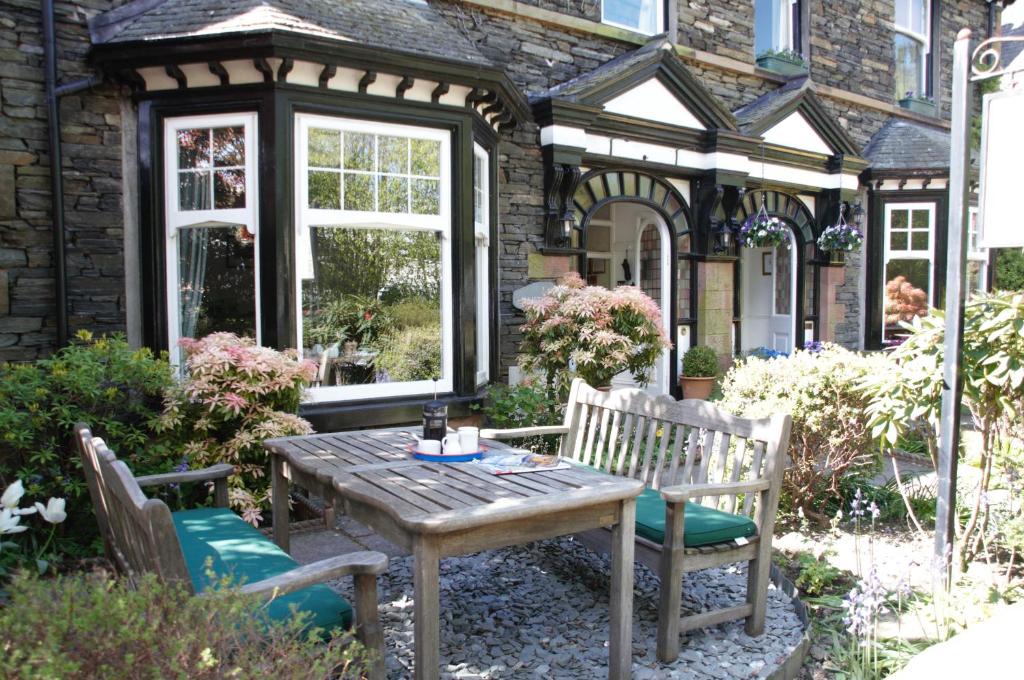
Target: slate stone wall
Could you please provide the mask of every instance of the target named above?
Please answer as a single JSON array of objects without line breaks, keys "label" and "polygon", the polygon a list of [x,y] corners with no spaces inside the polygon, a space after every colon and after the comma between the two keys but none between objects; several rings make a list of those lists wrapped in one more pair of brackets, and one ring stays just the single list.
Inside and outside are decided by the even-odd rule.
[{"label": "slate stone wall", "polygon": [[[51,354],[56,344],[56,303],[49,166],[48,130],[44,89],[42,26],[39,0],[6,0],[0,7],[0,360],[28,360]],[[88,329],[102,333],[125,330],[122,212],[120,91],[112,86],[106,85],[62,99],[67,254],[70,330]],[[92,73],[84,62],[88,48],[87,17],[111,7],[109,0],[57,4],[57,19],[60,83],[76,80]]]}]

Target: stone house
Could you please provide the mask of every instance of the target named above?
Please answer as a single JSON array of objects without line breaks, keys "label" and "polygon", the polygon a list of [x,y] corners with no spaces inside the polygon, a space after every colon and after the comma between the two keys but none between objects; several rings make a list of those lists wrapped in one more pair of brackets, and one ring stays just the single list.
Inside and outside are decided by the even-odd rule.
[{"label": "stone house", "polygon": [[[651,389],[675,393],[682,351],[696,344],[712,345],[723,359],[761,347],[789,351],[815,339],[874,350],[893,340],[897,322],[942,301],[948,169],[951,45],[959,28],[990,36],[1003,3],[980,0],[723,0],[128,0],[3,0],[0,14],[0,359],[25,360],[47,355],[78,329],[126,332],[131,341],[176,353],[179,338],[220,330],[236,331],[273,347],[299,347],[323,369],[303,412],[321,429],[414,420],[424,394],[440,391],[460,410],[478,398],[483,384],[513,375],[522,317],[518,303],[570,270],[604,286],[636,284],[659,302],[674,346],[659,363]],[[867,239],[861,251],[838,256],[818,246],[821,231],[841,220],[861,225]],[[785,224],[786,243],[777,247],[742,247],[737,232],[763,212]],[[972,286],[985,287],[989,268],[985,253],[972,253]]]}]

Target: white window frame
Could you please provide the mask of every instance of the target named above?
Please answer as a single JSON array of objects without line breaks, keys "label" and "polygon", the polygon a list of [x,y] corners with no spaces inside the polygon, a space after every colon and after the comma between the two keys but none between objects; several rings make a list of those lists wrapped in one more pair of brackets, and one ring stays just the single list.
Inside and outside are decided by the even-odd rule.
[{"label": "white window frame", "polygon": [[605,6],[610,0],[601,0],[601,23],[621,28],[644,35],[657,35],[665,31],[665,18],[664,3],[660,0],[654,0],[657,18],[656,29],[652,32],[646,31],[637,26],[632,26],[620,23],[607,19],[605,15]]},{"label": "white window frame", "polygon": [[[164,164],[165,246],[165,268],[168,346],[172,362],[183,366],[183,354],[178,346],[180,322],[179,257],[179,230],[189,228],[243,226],[254,236],[255,338],[258,345],[261,341],[261,330],[258,211],[257,178],[257,113],[218,114],[164,118]],[[179,197],[177,132],[185,129],[239,127],[244,127],[246,204],[244,208],[218,209],[212,207],[206,210],[181,210]]]},{"label": "white window frame", "polygon": [[[928,306],[934,308],[934,266],[936,207],[934,202],[893,202],[885,204],[883,238],[883,259],[881,271],[880,304],[885,307],[885,290],[888,265],[891,260],[904,260],[911,259],[928,261]],[[928,251],[911,249],[913,232],[912,221],[914,210],[926,210],[929,216],[928,233]],[[892,214],[896,211],[908,211],[907,249],[895,250],[891,248]],[[883,317],[882,322],[882,340],[887,339],[885,333],[885,322]]]},{"label": "white window frame", "polygon": [[[476,204],[476,194],[480,192],[481,211],[474,210],[476,315],[476,383],[478,387],[487,383],[490,378],[490,238],[491,231],[490,224],[490,154],[479,144],[474,142],[474,208]],[[481,163],[480,186],[476,185],[476,163]]]},{"label": "white window frame", "polygon": [[971,261],[978,261],[981,265],[979,273],[981,286],[979,289],[965,291],[969,294],[976,292],[988,292],[988,276],[989,254],[987,249],[979,247],[980,239],[979,207],[969,207],[967,257]]},{"label": "white window frame", "polygon": [[[919,88],[914,96],[921,97],[928,97],[928,86],[927,67],[931,46],[932,0],[924,0],[924,33],[920,33],[907,26],[901,25],[899,19],[895,14],[896,0],[894,0],[894,31],[919,43],[923,46],[921,53],[921,62],[919,66]],[[906,93],[897,93],[901,99]]]},{"label": "white window frame", "polygon": [[[451,133],[441,129],[394,124],[350,118],[298,113],[295,117],[295,206],[296,214],[295,235],[296,249],[293,253],[297,272],[293,288],[296,324],[296,347],[302,347],[302,274],[299,270],[299,248],[309,243],[309,227],[324,226],[433,232],[440,234],[441,272],[441,312],[442,374],[436,385],[438,392],[453,391],[454,356],[453,343],[453,285],[451,247]],[[330,129],[345,132],[403,136],[440,142],[440,170],[439,215],[426,215],[333,209],[308,208],[308,137],[310,128]],[[306,390],[306,400],[312,403],[339,402],[388,397],[432,394],[435,388],[433,380],[422,380],[392,383],[315,387]]]}]

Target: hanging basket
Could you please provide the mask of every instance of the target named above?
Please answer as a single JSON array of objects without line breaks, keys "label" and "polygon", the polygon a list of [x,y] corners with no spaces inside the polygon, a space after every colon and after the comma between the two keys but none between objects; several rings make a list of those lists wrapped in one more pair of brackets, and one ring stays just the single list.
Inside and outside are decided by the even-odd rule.
[{"label": "hanging basket", "polygon": [[828,251],[827,253],[829,260],[829,265],[840,266],[845,264],[845,251],[834,250],[832,251]]},{"label": "hanging basket", "polygon": [[746,247],[752,248],[776,247],[784,244],[789,245],[789,240],[787,232],[787,228],[780,218],[767,215],[763,210],[762,205],[762,211],[744,221],[739,232],[740,243]]}]

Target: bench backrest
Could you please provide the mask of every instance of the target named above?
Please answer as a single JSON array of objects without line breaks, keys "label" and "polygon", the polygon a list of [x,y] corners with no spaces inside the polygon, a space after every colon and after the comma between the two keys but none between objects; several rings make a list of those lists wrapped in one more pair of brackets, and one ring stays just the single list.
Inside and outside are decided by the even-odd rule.
[{"label": "bench backrest", "polygon": [[[703,400],[675,400],[667,396],[654,397],[639,389],[618,389],[607,392],[599,391],[577,378],[572,384],[564,421],[569,433],[562,439],[560,454],[564,457],[610,473],[639,479],[654,490],[680,484],[726,483],[771,480],[776,489],[781,476],[788,435],[788,415],[759,419],[739,418]],[[739,498],[735,495],[697,497],[694,501],[713,508],[750,516],[754,514],[754,493]]]},{"label": "bench backrest", "polygon": [[166,582],[179,582],[191,589],[192,584],[168,506],[160,500],[147,498],[128,467],[111,452],[101,438],[94,437],[87,426],[78,423],[75,428],[75,438],[108,556],[119,570],[131,579],[140,573],[153,572]]}]

